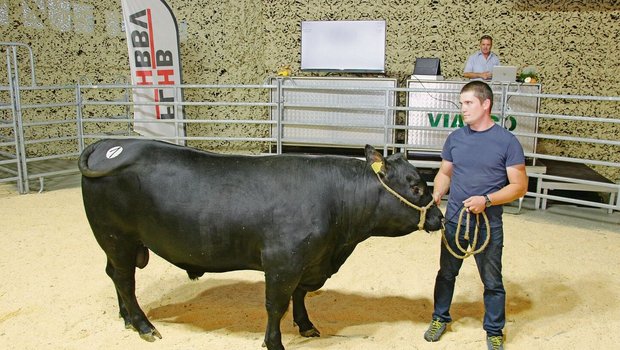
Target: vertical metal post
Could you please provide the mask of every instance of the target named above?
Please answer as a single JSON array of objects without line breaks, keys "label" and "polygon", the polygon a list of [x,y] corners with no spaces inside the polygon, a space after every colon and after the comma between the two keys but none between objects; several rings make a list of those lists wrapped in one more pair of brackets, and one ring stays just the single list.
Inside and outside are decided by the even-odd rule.
[{"label": "vertical metal post", "polygon": [[277,88],[277,114],[276,112],[277,122],[276,149],[276,154],[282,154],[282,141],[283,127],[282,123],[284,118],[283,116],[284,110],[284,104],[283,78],[276,78]]},{"label": "vertical metal post", "polygon": [[180,104],[181,87],[179,86],[180,82],[176,82],[174,89],[174,118],[175,140],[176,145],[186,145],[184,138],[180,144],[180,136],[181,138],[179,127],[183,125],[179,123],[179,110],[183,108]]},{"label": "vertical metal post", "polygon": [[[541,100],[539,96],[537,96],[536,99],[536,111],[535,111],[537,115],[540,113],[540,106]],[[539,118],[540,117],[536,116],[534,120],[535,120],[535,124],[534,134],[538,134],[539,129],[538,126],[539,122]],[[534,137],[534,142],[533,153],[536,154],[537,152],[537,137]],[[537,93],[540,94],[541,93],[542,85],[538,84],[538,89]],[[537,165],[536,164],[537,159],[535,157],[531,160],[533,161],[533,165]]]},{"label": "vertical metal post", "polygon": [[391,127],[389,126],[390,122],[390,108],[389,104],[390,98],[390,91],[387,87],[384,91],[384,147],[383,154],[385,158],[387,155],[389,139],[389,130],[391,130]]},{"label": "vertical metal post", "polygon": [[82,108],[83,108],[81,92],[81,86],[78,80],[78,83],[75,88],[76,110],[76,122],[78,142],[78,150],[81,154],[84,148],[84,137]]},{"label": "vertical metal post", "polygon": [[127,77],[121,76],[121,80],[117,82],[124,85],[125,85],[124,92],[124,98],[123,102],[125,102],[125,119],[128,120],[127,123],[127,135],[131,135],[132,131],[132,125],[130,111],[131,113],[131,108],[129,103],[130,101],[130,89],[127,85],[132,83],[128,82]]},{"label": "vertical metal post", "polygon": [[9,93],[10,97],[12,122],[13,134],[13,144],[15,152],[15,159],[17,171],[17,189],[19,193],[25,193],[23,181],[23,177],[20,157],[19,144],[18,134],[17,127],[17,106],[15,102],[15,90],[12,71],[11,56],[10,51],[8,46],[5,51],[6,57],[7,76],[9,87]]},{"label": "vertical metal post", "polygon": [[[9,72],[9,79],[12,84],[12,89],[14,108],[13,106],[16,129],[16,147],[18,163],[18,173],[20,173],[21,182],[22,186],[18,186],[18,191],[23,194],[29,192],[27,161],[22,115],[18,66],[16,46],[11,46],[12,52],[12,61],[13,65],[12,70],[12,74]],[[11,65],[9,61],[9,70]]]},{"label": "vertical metal post", "polygon": [[500,120],[500,125],[504,128],[506,123],[507,113],[506,112],[508,107],[507,102],[508,102],[508,98],[507,94],[510,83],[501,83],[502,90],[501,88],[502,93],[501,98],[502,104]]}]

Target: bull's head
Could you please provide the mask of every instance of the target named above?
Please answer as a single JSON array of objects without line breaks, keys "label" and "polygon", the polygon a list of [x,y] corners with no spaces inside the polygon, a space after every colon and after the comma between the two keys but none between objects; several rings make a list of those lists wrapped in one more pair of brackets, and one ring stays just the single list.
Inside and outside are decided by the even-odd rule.
[{"label": "bull's head", "polygon": [[436,231],[440,229],[442,224],[443,216],[441,212],[433,202],[433,197],[426,184],[419,174],[417,170],[406,158],[403,154],[399,153],[394,154],[386,158],[379,152],[367,144],[365,150],[367,163],[376,175],[378,180],[387,192],[396,199],[401,201],[401,205],[411,207],[411,218],[418,217],[418,229],[423,229],[427,231]]}]

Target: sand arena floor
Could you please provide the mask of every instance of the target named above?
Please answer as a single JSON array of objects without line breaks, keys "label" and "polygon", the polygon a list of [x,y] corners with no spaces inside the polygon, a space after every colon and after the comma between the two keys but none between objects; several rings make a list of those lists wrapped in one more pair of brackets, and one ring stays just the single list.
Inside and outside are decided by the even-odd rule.
[{"label": "sand arena floor", "polygon": [[[199,281],[190,281],[184,272],[152,254],[148,267],[137,272],[137,296],[144,310],[164,338],[151,344],[141,340],[136,332],[125,329],[118,315],[117,301],[111,280],[104,274],[105,256],[93,237],[84,214],[78,181],[72,178],[42,193],[19,195],[9,186],[0,187],[0,210],[2,214],[0,256],[0,347],[4,349],[260,349],[266,321],[262,272],[246,271],[204,275]],[[504,276],[508,299],[507,308],[506,347],[512,349],[574,349],[617,348],[620,339],[620,213],[607,214],[604,210],[555,205],[545,212],[528,209],[526,205],[519,215],[505,214]],[[336,275],[319,291],[308,296],[307,303],[310,317],[322,334],[321,338],[306,339],[298,335],[289,311],[282,322],[283,342],[287,349],[485,349],[485,335],[481,327],[483,311],[482,290],[473,259],[466,260],[458,281],[452,312],[455,319],[439,343],[426,343],[422,337],[431,316],[433,283],[438,266],[440,235],[418,232],[401,238],[373,238],[361,244]]]}]

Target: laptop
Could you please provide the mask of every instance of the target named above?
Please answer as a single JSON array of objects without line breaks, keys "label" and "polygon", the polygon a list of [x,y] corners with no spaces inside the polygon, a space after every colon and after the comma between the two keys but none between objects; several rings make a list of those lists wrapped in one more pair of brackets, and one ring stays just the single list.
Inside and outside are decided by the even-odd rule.
[{"label": "laptop", "polygon": [[413,74],[411,77],[412,79],[421,80],[443,80],[441,73],[440,58],[416,58]]},{"label": "laptop", "polygon": [[505,82],[515,82],[517,73],[517,66],[494,66],[492,72],[492,81]]},{"label": "laptop", "polygon": [[413,75],[431,75],[435,76],[437,75],[441,75],[440,60],[439,58],[416,58],[415,64],[413,72]]}]

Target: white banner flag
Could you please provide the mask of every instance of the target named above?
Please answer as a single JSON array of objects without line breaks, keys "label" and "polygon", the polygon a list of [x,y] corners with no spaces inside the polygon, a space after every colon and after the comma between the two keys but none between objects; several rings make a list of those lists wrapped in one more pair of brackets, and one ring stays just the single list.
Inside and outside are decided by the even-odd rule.
[{"label": "white banner flag", "polygon": [[[182,102],[182,93],[180,89],[160,87],[166,85],[181,84],[181,67],[178,40],[178,32],[176,20],[171,10],[164,0],[121,0],[128,47],[132,81],[133,85],[161,85],[158,87],[133,89],[134,109],[134,119],[139,120],[166,120],[170,122],[134,122],[134,131],[142,135],[155,138],[162,137],[181,137],[185,135],[183,123],[175,123],[174,121],[183,119],[183,106],[176,107],[170,104],[154,105],[139,105],[145,102]],[[180,140],[179,144],[184,144],[184,140]]]}]

